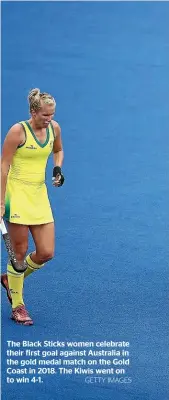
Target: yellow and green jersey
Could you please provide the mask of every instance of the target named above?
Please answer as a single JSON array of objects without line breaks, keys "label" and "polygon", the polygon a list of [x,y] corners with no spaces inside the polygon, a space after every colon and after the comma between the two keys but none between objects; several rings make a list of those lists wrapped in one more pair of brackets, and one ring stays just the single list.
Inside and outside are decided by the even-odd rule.
[{"label": "yellow and green jersey", "polygon": [[22,121],[21,123],[25,132],[25,142],[17,148],[13,158],[8,176],[7,183],[5,201],[5,219],[12,223],[27,225],[38,225],[53,222],[53,217],[49,201],[45,180],[45,171],[48,158],[53,149],[54,135],[54,131],[51,123],[46,130],[46,139],[43,144],[38,140],[31,127],[27,121]]},{"label": "yellow and green jersey", "polygon": [[46,139],[43,144],[39,141],[34,133],[30,125],[27,121],[23,121],[19,123],[23,126],[25,133],[25,143],[18,147],[12,161],[8,177],[10,179],[17,179],[25,182],[34,183],[39,183],[45,181],[45,173],[47,161],[50,154],[52,152],[54,139],[54,130],[52,124],[49,124],[49,126],[46,130]]}]

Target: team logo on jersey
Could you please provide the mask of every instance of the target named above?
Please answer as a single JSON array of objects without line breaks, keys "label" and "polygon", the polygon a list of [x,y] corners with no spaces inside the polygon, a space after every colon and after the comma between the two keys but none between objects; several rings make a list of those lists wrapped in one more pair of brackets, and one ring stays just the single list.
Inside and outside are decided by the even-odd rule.
[{"label": "team logo on jersey", "polygon": [[20,218],[20,215],[19,215],[15,213],[13,213],[15,214],[10,217],[13,218]]},{"label": "team logo on jersey", "polygon": [[26,146],[26,149],[30,149],[33,150],[38,148],[36,147],[35,147],[32,145],[28,146]]}]

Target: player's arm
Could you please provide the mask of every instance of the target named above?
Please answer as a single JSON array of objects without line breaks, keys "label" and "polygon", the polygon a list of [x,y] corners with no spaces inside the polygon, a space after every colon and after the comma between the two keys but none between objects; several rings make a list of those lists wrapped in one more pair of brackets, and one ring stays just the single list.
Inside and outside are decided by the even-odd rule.
[{"label": "player's arm", "polygon": [[61,133],[61,129],[58,123],[54,121],[52,121],[52,124],[54,129],[55,137],[53,147],[53,157],[54,161],[53,178],[53,185],[56,186],[62,186],[62,185],[64,182],[64,177],[62,173],[61,168],[63,163],[64,155],[62,143]]},{"label": "player's arm", "polygon": [[61,135],[61,129],[58,123],[54,121],[52,121],[52,124],[54,129],[55,137],[53,146],[53,150],[54,166],[58,166],[62,167],[64,155],[63,150]]},{"label": "player's arm", "polygon": [[[1,165],[1,209],[4,209],[6,187],[8,172],[9,174],[9,169],[12,162],[13,157],[17,149],[17,147],[25,141],[25,137],[23,129],[21,125],[20,124],[16,124],[12,126],[8,132],[6,137],[2,148]],[[3,211],[2,214],[4,213]]]}]

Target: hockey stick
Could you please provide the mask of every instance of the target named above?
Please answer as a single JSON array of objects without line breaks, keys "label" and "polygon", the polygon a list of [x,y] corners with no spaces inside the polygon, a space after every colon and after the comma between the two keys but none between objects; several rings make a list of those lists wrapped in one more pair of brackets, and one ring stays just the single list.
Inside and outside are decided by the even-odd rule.
[{"label": "hockey stick", "polygon": [[0,228],[2,233],[2,235],[5,245],[9,258],[11,262],[12,266],[16,272],[24,272],[27,268],[27,264],[25,260],[23,261],[25,262],[20,263],[17,261],[11,242],[10,237],[8,233],[4,222],[2,218],[1,220],[1,224]]}]

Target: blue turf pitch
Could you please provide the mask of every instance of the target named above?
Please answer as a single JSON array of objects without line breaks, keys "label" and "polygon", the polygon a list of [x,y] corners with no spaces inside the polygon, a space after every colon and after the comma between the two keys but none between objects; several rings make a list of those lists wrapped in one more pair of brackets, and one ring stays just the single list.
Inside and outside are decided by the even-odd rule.
[{"label": "blue turf pitch", "polygon": [[[35,322],[33,328],[17,326],[9,319],[10,309],[3,291],[2,296],[2,368],[3,400],[23,399],[66,400],[168,400],[167,375],[168,339],[168,258],[169,220],[168,215],[169,193],[168,185],[169,173],[168,144],[169,110],[169,2],[76,2],[71,3],[47,2],[2,2],[2,140],[11,125],[20,120],[28,118],[27,93],[32,87],[40,87],[41,91],[51,92],[57,99],[57,119],[61,126],[65,153],[64,172],[66,178],[64,187],[55,191],[51,184],[52,159],[47,166],[47,184],[57,226],[57,241],[55,258],[41,272],[25,280],[25,302]],[[85,384],[83,376],[45,376],[43,384],[6,384],[6,340],[20,341],[25,340],[69,340],[84,341],[123,340],[130,341],[131,364],[128,375],[132,377],[132,384]],[[2,271],[5,271],[7,258],[3,246],[2,253]]]}]

